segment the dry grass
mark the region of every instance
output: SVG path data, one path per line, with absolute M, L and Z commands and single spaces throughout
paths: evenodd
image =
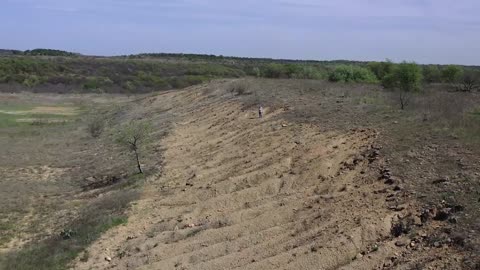
M 108 135 L 94 139 L 87 133 L 87 125 L 90 114 L 102 107 L 106 116 L 112 116 L 117 106 L 110 106 L 118 100 L 112 98 L 107 102 L 99 97 L 75 96 L 61 96 L 20 94 L 14 95 L 0 95 L 0 105 L 7 110 L 20 113 L 0 113 L 0 148 L 9 155 L 0 155 L 0 196 L 2 200 L 0 207 L 0 269 L 65 269 L 70 261 L 87 246 L 109 228 L 123 224 L 127 221 L 124 211 L 138 195 L 136 185 L 131 184 L 129 179 L 101 189 L 86 192 L 82 189 L 85 178 L 94 175 L 121 175 L 129 172 L 125 165 L 129 161 L 116 152 L 116 148 Z M 51 118 L 69 120 L 59 124 L 54 121 L 44 121 Z M 29 122 L 21 121 L 27 114 L 29 118 L 42 120 Z M 59 233 L 67 231 L 71 239 L 64 239 Z
M 250 90 L 251 86 L 250 85 L 249 80 L 241 79 L 243 80 L 238 80 L 231 83 L 230 84 L 229 88 L 230 88 L 229 92 L 230 92 L 233 94 L 239 95 L 239 96 L 243 95 L 247 95 L 251 94 Z
M 453 135 L 460 136 L 468 140 L 475 140 L 480 139 L 475 137 L 480 136 L 480 118 L 478 114 L 479 106 L 478 100 L 480 99 L 479 95 L 475 93 L 468 93 L 450 92 L 434 89 L 429 89 L 422 94 L 415 96 L 411 105 L 411 111 L 417 114 L 418 119 L 430 125 L 437 130 L 448 133 L 448 135 Z

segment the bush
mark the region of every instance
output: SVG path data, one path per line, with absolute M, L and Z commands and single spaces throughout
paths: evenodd
M 385 62 L 371 62 L 367 64 L 367 68 L 374 73 L 376 77 L 380 80 L 383 80 L 383 78 L 392 72 L 394 65 L 391 61 L 387 59 Z
M 368 69 L 356 66 L 341 65 L 336 67 L 333 71 L 330 72 L 328 79 L 333 82 L 360 82 L 372 83 L 379 82 L 373 72 Z
M 89 90 L 95 90 L 104 87 L 112 86 L 114 82 L 107 77 L 88 77 L 86 80 L 86 81 L 83 86 L 84 89 Z
M 39 76 L 35 75 L 28 75 L 24 80 L 22 83 L 24 85 L 31 88 L 32 87 L 39 85 L 41 82 L 41 78 Z
M 442 82 L 441 81 L 441 73 L 439 68 L 435 65 L 428 65 L 430 66 L 425 66 L 423 69 L 423 75 L 425 82 L 430 83 Z
M 134 82 L 130 81 L 126 81 L 122 86 L 122 87 L 130 92 L 132 92 L 136 87 Z
M 325 77 L 319 69 L 312 66 L 305 65 L 300 67 L 299 67 L 296 72 L 290 76 L 291 78 L 302 79 L 322 79 Z
M 463 73 L 463 69 L 458 66 L 452 65 L 450 65 L 442 69 L 442 80 L 447 83 L 453 83 L 458 82 L 461 77 Z
M 480 72 L 478 71 L 468 70 L 463 74 L 462 78 L 456 88 L 457 91 L 466 92 L 470 92 L 475 91 L 479 89 L 479 85 L 478 80 L 479 82 Z
M 184 76 L 182 77 L 175 77 L 168 79 L 168 82 L 171 87 L 179 89 L 188 87 L 193 85 L 200 84 L 206 81 L 208 81 L 208 77 L 198 76 Z
M 105 125 L 105 121 L 103 118 L 99 117 L 95 117 L 95 118 L 91 120 L 88 124 L 87 129 L 90 135 L 94 138 L 95 138 L 99 137 L 102 133 L 104 129 Z
M 230 92 L 237 95 L 248 95 L 252 93 L 248 91 L 249 87 L 248 83 L 247 82 L 242 80 L 243 81 L 238 81 L 231 84 L 230 87 Z
M 273 64 L 269 64 L 263 67 L 261 72 L 262 76 L 262 77 L 271 78 L 283 78 L 287 77 L 287 72 L 284 65 L 279 64 L 275 63 L 271 63 Z

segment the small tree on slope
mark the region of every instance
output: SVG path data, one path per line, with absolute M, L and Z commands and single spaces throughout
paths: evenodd
M 138 171 L 141 175 L 143 172 L 140 161 L 140 153 L 143 148 L 149 140 L 152 129 L 151 124 L 143 122 L 131 122 L 123 126 L 122 126 L 117 135 L 116 142 L 123 147 L 134 154 L 135 159 Z

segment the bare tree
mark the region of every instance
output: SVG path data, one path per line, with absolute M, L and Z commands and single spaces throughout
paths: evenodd
M 141 150 L 149 140 L 152 128 L 150 123 L 142 122 L 130 122 L 129 124 L 125 125 L 119 130 L 118 135 L 116 140 L 118 144 L 122 146 L 134 154 L 135 159 L 138 171 L 141 175 L 143 172 L 140 161 L 140 152 Z

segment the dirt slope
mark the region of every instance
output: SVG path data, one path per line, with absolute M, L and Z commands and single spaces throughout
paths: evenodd
M 88 260 L 76 261 L 73 269 L 336 269 L 378 269 L 393 267 L 394 262 L 407 251 L 394 245 L 398 240 L 391 237 L 392 224 L 404 208 L 415 208 L 415 201 L 410 201 L 392 210 L 391 198 L 404 196 L 402 190 L 378 180 L 383 163 L 376 148 L 377 131 L 369 129 L 357 129 L 346 132 L 322 132 L 320 127 L 310 124 L 290 122 L 281 117 L 287 109 L 278 107 L 267 107 L 265 117 L 258 120 L 255 107 L 244 107 L 238 98 L 232 97 L 220 82 L 206 88 L 166 93 L 143 101 L 143 105 L 162 111 L 167 110 L 177 118 L 169 135 L 160 142 L 164 150 L 164 162 L 161 175 L 150 177 L 144 189 L 142 197 L 130 210 L 128 224 L 111 230 L 88 249 Z

